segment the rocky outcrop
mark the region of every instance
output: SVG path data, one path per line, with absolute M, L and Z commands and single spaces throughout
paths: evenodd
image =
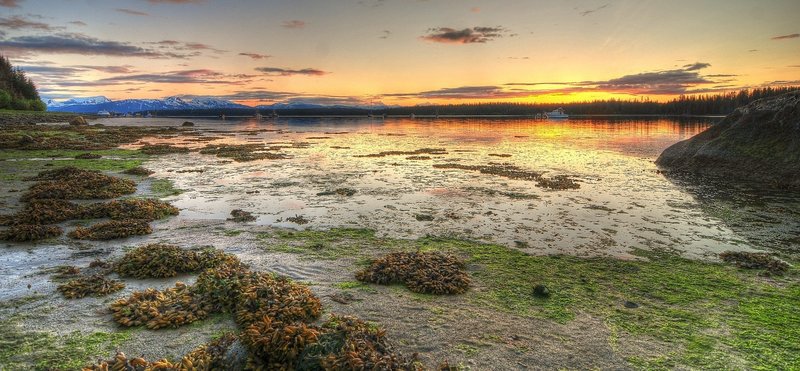
M 783 187 L 800 188 L 800 90 L 778 96 L 761 99 L 739 108 L 718 123 L 692 138 L 676 143 L 665 150 L 656 161 L 657 165 L 668 170 L 718 175 L 745 180 L 761 181 Z

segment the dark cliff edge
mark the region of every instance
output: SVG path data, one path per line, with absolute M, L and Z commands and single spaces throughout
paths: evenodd
M 781 95 L 758 100 L 737 109 L 718 123 L 693 137 L 670 146 L 656 159 L 656 164 L 664 170 L 722 176 L 733 179 L 758 182 L 785 188 L 800 188 L 800 90 Z

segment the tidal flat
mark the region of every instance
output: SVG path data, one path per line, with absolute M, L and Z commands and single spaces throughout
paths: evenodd
M 682 121 L 659 119 L 579 119 L 561 122 L 508 119 L 281 119 L 266 121 L 193 120 L 196 126 L 181 129 L 182 119 L 158 119 L 100 119 L 81 129 L 63 125 L 2 127 L 0 203 L 8 216 L 25 209 L 21 198 L 34 181 L 24 180 L 44 171 L 70 166 L 134 181 L 136 191 L 121 197 L 160 199 L 177 207 L 180 214 L 151 221 L 152 233 L 102 241 L 69 238 L 69 231 L 109 219 L 83 215 L 57 224 L 66 233 L 34 242 L 6 242 L 0 250 L 0 326 L 3 330 L 0 364 L 9 369 L 77 369 L 102 359 L 111 359 L 117 350 L 154 361 L 163 357 L 175 361 L 202 343 L 240 330 L 232 314 L 221 312 L 180 327 L 156 329 L 117 326 L 108 307 L 115 301 L 147 288 L 166 289 L 181 281 L 192 285 L 199 275 L 185 272 L 169 278 L 124 278 L 111 271 L 107 276 L 125 283 L 125 288 L 104 296 L 67 299 L 58 293 L 60 267 L 74 266 L 85 272 L 95 260 L 113 263 L 135 247 L 158 242 L 187 248 L 214 248 L 237 257 L 253 271 L 275 273 L 307 287 L 322 302 L 323 314 L 354 315 L 384 329 L 392 348 L 405 355 L 417 354 L 420 365 L 432 369 L 442 364 L 465 369 L 630 369 L 675 368 L 788 369 L 800 367 L 800 301 L 800 283 L 797 268 L 800 227 L 800 194 L 679 175 L 665 176 L 652 162 L 663 149 L 708 127 L 714 119 Z M 381 285 L 358 281 L 355 274 L 380 256 L 399 251 L 439 252 L 461 259 L 472 284 L 463 295 L 435 295 L 413 292 L 401 284 Z M 723 251 L 766 252 L 792 265 L 782 274 L 771 274 L 763 269 L 745 269 L 719 260 Z M 249 213 L 253 218 L 230 220 L 233 209 Z M 153 173 L 126 174 L 139 166 Z M 547 296 L 534 288 L 545 285 Z

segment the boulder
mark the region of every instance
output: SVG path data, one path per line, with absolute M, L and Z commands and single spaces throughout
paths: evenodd
M 185 127 L 193 127 L 195 124 L 194 123 L 189 121 L 186 121 L 182 123 L 182 126 Z
M 689 139 L 676 143 L 665 150 L 655 162 L 661 169 L 728 177 L 741 180 L 762 182 L 781 187 L 800 188 L 800 90 L 777 96 L 761 99 L 739 108 L 716 124 L 704 131 Z
M 73 118 L 69 121 L 69 123 L 70 125 L 75 126 L 84 126 L 88 125 L 88 122 L 82 116 L 78 116 Z

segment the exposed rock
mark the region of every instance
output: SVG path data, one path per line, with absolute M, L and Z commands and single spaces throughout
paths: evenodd
M 692 138 L 677 143 L 666 149 L 656 161 L 661 168 L 686 172 L 720 175 L 745 180 L 756 180 L 784 187 L 800 187 L 800 90 L 778 96 L 761 99 L 739 108 L 718 123 Z
M 73 126 L 84 126 L 88 125 L 88 122 L 81 116 L 77 116 L 69 121 L 69 124 Z
M 546 286 L 541 284 L 536 284 L 533 290 L 533 294 L 535 297 L 546 298 L 550 296 L 550 291 Z
M 182 127 L 193 127 L 195 124 L 194 123 L 189 121 L 186 121 L 182 123 Z
M 639 304 L 636 303 L 631 301 L 625 301 L 623 304 L 625 308 L 634 309 L 639 307 Z

